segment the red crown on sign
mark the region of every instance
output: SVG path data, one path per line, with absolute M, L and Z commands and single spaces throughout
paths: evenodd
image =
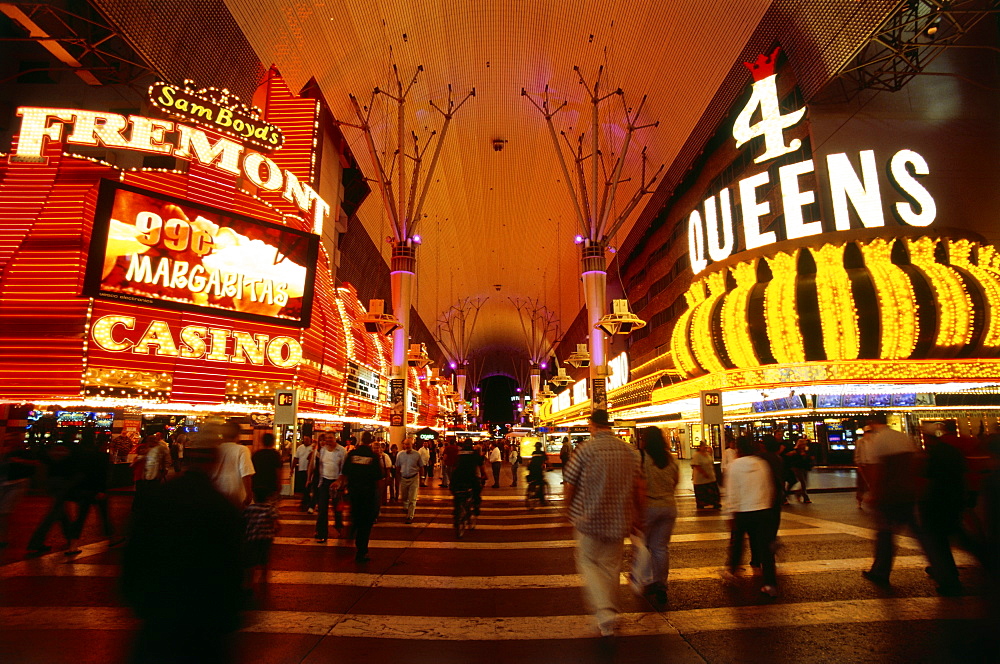
M 779 45 L 770 55 L 761 54 L 757 57 L 756 61 L 743 63 L 751 72 L 754 81 L 758 81 L 773 75 L 778 54 L 781 50 Z

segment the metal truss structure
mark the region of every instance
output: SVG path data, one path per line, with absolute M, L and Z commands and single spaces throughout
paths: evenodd
M 34 42 L 41 46 L 60 62 L 61 66 L 38 68 L 18 72 L 17 77 L 44 71 L 71 71 L 88 85 L 96 86 L 116 84 L 135 86 L 153 72 L 129 46 L 119 33 L 108 25 L 95 11 L 89 16 L 83 16 L 51 2 L 1 2 L 0 10 L 16 27 L 11 34 L 26 33 L 22 36 L 2 36 L 0 40 L 19 50 L 18 43 Z
M 846 95 L 853 96 L 862 90 L 899 91 L 916 75 L 923 74 L 926 67 L 947 48 L 954 47 L 975 25 L 988 16 L 997 13 L 999 3 L 995 0 L 906 0 L 899 3 L 897 9 L 861 47 L 851 63 L 840 72 L 841 84 Z

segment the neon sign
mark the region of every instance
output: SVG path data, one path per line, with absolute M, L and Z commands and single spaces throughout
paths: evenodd
M 741 179 L 737 184 L 743 245 L 740 250 L 752 250 L 779 242 L 775 230 L 763 231 L 767 220 L 779 213 L 783 218 L 784 239 L 797 239 L 825 233 L 821 219 L 807 221 L 803 209 L 816 203 L 816 191 L 801 189 L 800 178 L 816 171 L 813 158 L 781 166 L 777 170 L 781 210 L 772 210 L 770 201 L 759 199 L 759 190 L 771 185 L 771 174 L 767 171 Z M 738 148 L 755 138 L 762 137 L 765 149 L 753 162 L 762 163 L 793 152 L 802 147 L 799 138 L 785 143 L 784 132 L 802 120 L 806 111 L 804 107 L 785 114 L 781 113 L 774 70 L 779 48 L 769 56 L 761 56 L 753 63 L 745 63 L 754 77 L 750 99 L 735 120 L 732 133 Z M 826 155 L 827 188 L 832 205 L 834 231 L 845 231 L 851 228 L 850 207 L 854 209 L 863 228 L 885 227 L 885 222 L 875 152 L 863 149 L 856 157 L 861 169 L 860 177 L 846 152 Z M 705 270 L 711 261 L 723 261 L 738 251 L 731 190 L 726 188 L 704 200 L 701 209 L 695 208 L 688 217 L 688 238 L 690 262 L 695 275 Z M 926 160 L 914 150 L 901 149 L 887 159 L 886 169 L 890 182 L 904 200 L 893 204 L 890 209 L 899 223 L 919 227 L 929 226 L 936 218 L 936 205 L 932 195 L 918 180 L 931 173 Z M 761 118 L 754 124 L 750 124 L 755 117 Z
M 321 232 L 323 221 L 330 211 L 330 205 L 306 183 L 301 183 L 291 171 L 281 169 L 272 159 L 225 137 L 220 137 L 215 142 L 201 129 L 173 121 L 132 115 L 125 116 L 114 113 L 71 109 L 20 107 L 16 113 L 22 120 L 12 161 L 34 162 L 40 160 L 46 139 L 64 142 L 71 145 L 98 146 L 173 156 L 187 161 L 198 162 L 237 176 L 242 175 L 255 186 L 267 191 L 280 191 L 283 199 L 306 214 L 312 214 L 314 232 Z
M 141 335 L 129 334 L 136 332 L 136 318 L 131 316 L 106 315 L 99 318 L 92 324 L 91 337 L 100 348 L 110 352 L 130 352 L 136 355 L 150 355 L 191 359 L 201 359 L 218 362 L 264 366 L 265 362 L 279 368 L 289 369 L 298 366 L 302 360 L 302 348 L 298 340 L 289 336 L 273 336 L 259 333 L 253 334 L 241 331 L 198 325 L 184 326 L 177 336 L 166 321 L 152 320 Z
M 279 128 L 261 119 L 261 110 L 247 106 L 227 90 L 217 90 L 212 88 L 194 89 L 191 81 L 185 80 L 183 88 L 161 82 L 154 83 L 149 89 L 149 99 L 153 105 L 167 114 L 183 121 L 192 122 L 231 136 L 244 143 L 266 150 L 280 149 L 285 139 Z

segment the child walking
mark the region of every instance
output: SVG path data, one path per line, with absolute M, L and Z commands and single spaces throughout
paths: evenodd
M 247 589 L 252 594 L 256 588 L 263 590 L 267 586 L 270 548 L 279 529 L 279 514 L 275 503 L 270 501 L 270 491 L 265 487 L 254 489 L 254 501 L 244 509 L 243 515 L 246 526 L 245 535 L 245 560 Z

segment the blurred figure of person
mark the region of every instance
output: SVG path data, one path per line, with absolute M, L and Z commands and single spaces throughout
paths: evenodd
M 409 524 L 413 523 L 421 470 L 423 463 L 421 455 L 413 449 L 413 436 L 407 436 L 402 443 L 403 449 L 397 454 L 395 468 L 400 479 L 399 492 L 407 513 L 405 523 Z
M 540 504 L 544 506 L 547 505 L 547 492 L 545 489 L 545 480 L 544 475 L 547 465 L 547 456 L 542 448 L 543 446 L 541 442 L 536 443 L 527 467 L 527 475 L 526 480 L 529 487 L 537 485 L 542 485 L 542 493 L 540 499 Z
M 926 484 L 918 503 L 918 511 L 925 536 L 925 542 L 932 564 L 928 571 L 930 575 L 938 584 L 937 593 L 946 596 L 957 596 L 962 594 L 963 590 L 951 548 L 951 538 L 960 534 L 962 530 L 962 516 L 967 504 L 966 473 L 966 462 L 963 453 L 947 441 L 945 437 L 925 436 L 926 457 L 922 472 Z
M 175 473 L 181 472 L 181 464 L 183 457 L 184 446 L 187 444 L 188 436 L 185 432 L 178 432 L 177 435 L 173 436 L 169 443 L 169 450 L 173 469 Z
M 19 434 L 9 433 L 0 438 L 0 507 L 0 550 L 9 546 L 8 533 L 11 516 L 27 489 L 39 463 L 28 450 Z
M 377 514 L 379 490 L 383 475 L 378 456 L 371 446 L 373 435 L 366 431 L 362 435 L 360 444 L 345 456 L 342 475 L 339 481 L 342 487 L 346 485 L 351 507 L 351 522 L 356 548 L 355 563 L 369 562 L 369 542 L 371 533 Z
M 118 544 L 110 513 L 107 491 L 107 482 L 110 469 L 110 455 L 99 449 L 95 443 L 87 441 L 80 444 L 77 453 L 77 479 L 67 495 L 69 501 L 76 503 L 77 511 L 71 530 L 66 552 L 67 556 L 79 555 L 82 551 L 75 545 L 81 536 L 91 507 L 95 507 L 100 520 L 104 536 L 112 539 L 112 545 Z
M 473 512 L 477 517 L 480 512 L 481 494 L 484 485 L 481 481 L 482 467 L 481 455 L 474 448 L 471 440 L 466 438 L 459 449 L 449 487 L 453 496 L 453 519 L 458 517 L 458 502 L 455 497 L 458 493 L 468 490 L 473 492 Z
M 135 484 L 135 493 L 132 507 L 133 511 L 140 509 L 147 495 L 157 489 L 166 479 L 170 463 L 169 449 L 161 443 L 162 439 L 155 434 L 146 437 L 132 466 L 140 468 L 139 474 Z
M 449 488 L 451 479 L 451 475 L 454 470 L 460 448 L 455 439 L 449 436 L 442 451 L 442 481 L 440 486 L 443 488 Z
M 520 446 L 517 440 L 511 442 L 509 455 L 508 459 L 511 466 L 512 480 L 510 487 L 517 487 L 518 483 L 518 469 L 521 461 Z
M 244 537 L 244 563 L 247 573 L 246 584 L 249 591 L 253 593 L 267 586 L 269 578 L 269 568 L 270 552 L 274 539 L 280 528 L 279 513 L 272 494 L 264 487 L 254 487 L 253 492 L 254 500 L 243 509 L 243 520 L 245 524 Z
M 669 570 L 669 544 L 677 516 L 675 494 L 680 475 L 679 464 L 668 449 L 662 430 L 656 427 L 644 427 L 638 431 L 640 440 L 642 489 L 645 503 L 644 526 L 645 543 L 650 552 L 651 582 L 643 588 L 643 594 L 657 609 L 662 609 L 667 601 L 667 581 Z
M 799 501 L 803 503 L 810 503 L 812 502 L 808 494 L 808 476 L 814 465 L 814 460 L 809 448 L 809 438 L 803 437 L 796 441 L 795 445 L 785 460 L 791 463 L 791 469 L 799 487 L 797 493 Z
M 340 445 L 336 437 L 324 433 L 319 435 L 319 445 L 315 460 L 317 484 L 315 489 L 317 518 L 315 538 L 318 543 L 327 543 L 329 528 L 328 520 L 331 503 L 333 505 L 335 528 L 339 537 L 343 536 L 344 523 L 340 502 L 342 498 L 342 484 L 339 480 L 343 469 L 344 461 L 348 453 L 344 446 Z
M 777 534 L 780 527 L 782 505 L 784 501 L 783 460 L 779 454 L 780 444 L 774 435 L 767 434 L 761 437 L 760 444 L 756 446 L 756 454 L 767 463 L 770 468 L 773 492 L 768 530 L 766 539 L 772 553 L 777 553 L 779 546 L 777 539 Z M 761 567 L 761 563 L 754 555 L 753 549 L 751 552 L 750 566 L 756 569 Z
M 717 508 L 721 507 L 720 491 L 715 473 L 712 449 L 707 443 L 701 443 L 696 449 L 690 461 L 697 508 L 713 507 Z
M 213 481 L 220 492 L 231 500 L 237 507 L 241 508 L 248 504 L 252 497 L 252 477 L 255 472 L 249 448 L 239 442 L 240 426 L 233 422 L 227 422 L 218 427 L 223 441 L 217 446 L 217 459 Z
M 724 510 L 731 517 L 731 532 L 726 567 L 721 573 L 725 583 L 735 583 L 737 570 L 741 563 L 745 535 L 749 537 L 752 558 L 760 562 L 763 581 L 761 592 L 771 597 L 777 597 L 776 570 L 773 543 L 769 538 L 772 530 L 775 486 L 770 465 L 763 459 L 755 455 L 756 446 L 750 436 L 742 436 L 736 440 L 738 457 L 730 466 Z
M 567 436 L 563 438 L 559 453 L 561 466 L 564 472 L 572 453 L 572 448 L 570 438 Z M 565 484 L 565 480 L 561 480 L 561 484 Z
M 725 433 L 725 446 L 722 452 L 721 464 L 722 480 L 722 485 L 725 489 L 725 480 L 729 465 L 737 458 L 736 441 L 732 433 L 727 429 Z
M 421 464 L 419 474 L 420 476 L 419 487 L 426 487 L 426 479 L 428 475 L 428 466 L 430 462 L 430 453 L 428 449 L 428 445 L 426 441 L 420 441 L 416 443 L 415 447 L 421 459 Z
M 438 446 L 436 440 L 425 441 L 423 447 L 427 447 L 428 455 L 426 461 L 426 479 L 429 480 L 428 485 L 433 486 L 433 479 L 438 458 Z
M 568 516 L 575 529 L 577 569 L 583 578 L 584 596 L 595 617 L 601 637 L 613 637 L 618 615 L 617 596 L 624 550 L 624 538 L 641 520 L 642 498 L 640 491 L 640 459 L 637 451 L 612 433 L 607 410 L 597 409 L 590 416 L 590 440 L 576 451 L 565 470 L 565 504 Z
M 300 445 L 296 447 L 292 463 L 295 481 L 295 491 L 301 493 L 300 510 L 304 511 L 313 509 L 313 501 L 312 486 L 308 479 L 310 465 L 314 451 L 312 437 L 304 435 Z
M 870 473 L 869 468 L 875 461 L 871 454 L 871 447 L 872 433 L 870 425 L 864 425 L 863 434 L 856 442 L 853 456 L 856 469 L 856 500 L 858 508 L 862 510 L 870 484 L 869 477 Z
M 895 555 L 895 533 L 908 525 L 913 532 L 928 556 L 932 569 L 941 567 L 934 558 L 933 548 L 928 548 L 924 533 L 916 521 L 915 510 L 917 495 L 917 465 L 919 449 L 913 440 L 906 434 L 888 427 L 885 414 L 872 414 L 868 423 L 872 430 L 870 449 L 872 462 L 869 468 L 870 489 L 868 499 L 874 512 L 877 530 L 874 561 L 870 569 L 862 572 L 862 576 L 878 585 L 888 586 Z
M 396 468 L 396 459 L 399 452 L 398 448 L 395 444 L 391 444 L 388 451 L 388 455 L 390 459 L 390 467 L 389 498 L 390 502 L 395 502 L 399 500 L 399 491 L 400 479 L 399 474 Z
M 388 504 L 390 487 L 392 484 L 392 462 L 390 456 L 385 452 L 386 447 L 385 443 L 378 441 L 372 442 L 372 448 L 379 462 L 380 479 L 378 493 L 378 498 L 376 502 L 376 523 L 380 514 L 381 505 Z
M 240 625 L 243 575 L 240 562 L 244 531 L 240 513 L 233 501 L 219 491 L 213 481 L 216 448 L 196 446 L 206 443 L 200 440 L 190 444 L 186 452 L 185 470 L 148 495 L 142 509 L 135 512 L 121 567 L 121 585 L 124 598 L 142 621 L 136 640 L 132 661 L 137 663 L 224 664 L 232 661 L 231 635 Z
M 491 465 L 493 480 L 492 488 L 500 488 L 500 473 L 502 465 L 502 455 L 499 444 L 495 442 L 492 442 L 488 454 L 488 459 Z
M 27 557 L 37 557 L 52 550 L 46 542 L 49 530 L 58 521 L 67 542 L 73 539 L 73 524 L 66 509 L 66 503 L 73 486 L 78 479 L 76 457 L 71 448 L 61 441 L 47 447 L 42 458 L 43 463 L 47 469 L 47 481 L 46 490 L 52 499 L 51 505 L 32 534 L 27 545 Z
M 280 452 L 275 449 L 275 437 L 272 433 L 268 432 L 262 435 L 262 447 L 251 455 L 252 464 L 255 472 L 252 476 L 251 486 L 255 496 L 258 489 L 265 491 L 272 501 L 277 499 L 281 486 L 281 480 L 280 475 L 283 464 Z

